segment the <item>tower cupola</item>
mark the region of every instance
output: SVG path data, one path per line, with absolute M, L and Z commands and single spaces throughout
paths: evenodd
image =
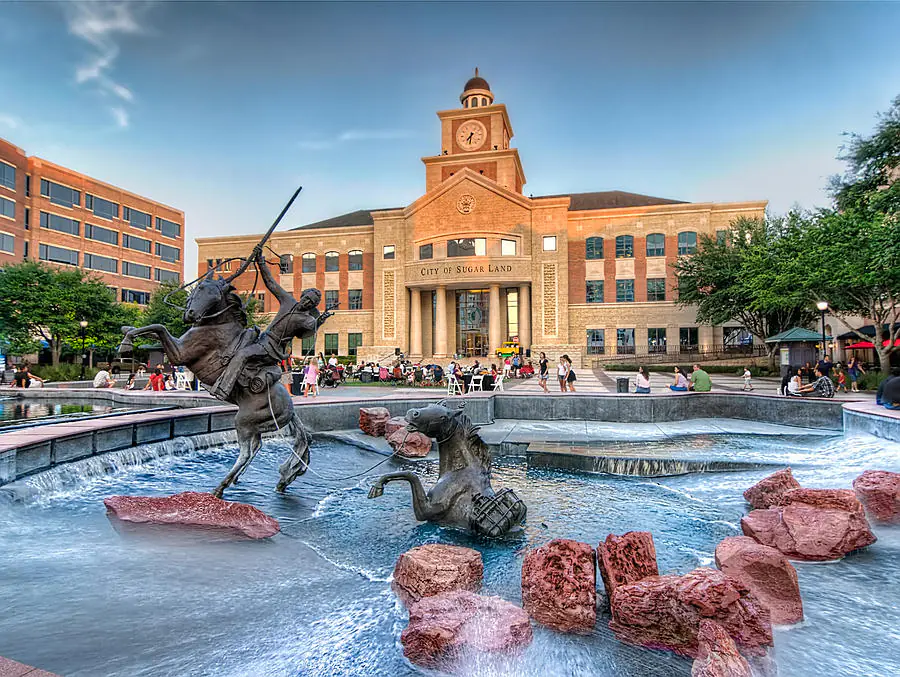
M 493 103 L 494 97 L 489 85 L 485 79 L 479 76 L 478 68 L 476 66 L 474 77 L 470 78 L 465 85 L 463 93 L 459 96 L 463 108 L 472 108 L 488 106 Z

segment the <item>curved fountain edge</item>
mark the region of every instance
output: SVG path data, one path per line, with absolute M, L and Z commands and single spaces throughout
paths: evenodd
M 572 394 L 545 396 L 533 394 L 493 393 L 476 394 L 465 397 L 467 413 L 476 424 L 490 424 L 496 418 L 534 421 L 561 420 L 586 420 L 631 423 L 675 421 L 696 418 L 732 418 L 822 429 L 866 432 L 883 438 L 900 441 L 900 416 L 871 404 L 816 399 L 798 400 L 744 394 L 715 392 L 672 395 L 596 394 Z M 0 436 L 0 486 L 60 464 L 141 444 L 232 429 L 236 406 L 201 406 L 196 408 L 127 414 L 116 417 L 73 421 L 8 432 Z M 359 398 L 322 401 L 298 398 L 294 401 L 304 422 L 314 432 L 347 429 L 357 427 L 359 407 L 384 406 L 394 415 L 403 415 L 409 408 L 446 398 L 443 394 L 422 393 L 376 400 Z M 84 395 L 69 390 L 68 397 Z M 139 396 L 144 403 L 150 403 L 146 396 Z

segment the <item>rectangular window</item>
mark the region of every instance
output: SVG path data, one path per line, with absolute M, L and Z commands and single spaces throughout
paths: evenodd
M 339 290 L 325 290 L 325 311 L 335 309 L 339 306 Z
M 634 302 L 634 280 L 616 280 L 616 303 L 630 302 Z
M 742 327 L 723 327 L 724 348 L 727 350 L 741 350 L 753 346 L 753 337 L 752 333 Z
M 517 289 L 506 289 L 507 313 L 507 336 L 506 340 L 511 341 L 517 341 L 519 337 L 519 295 Z M 501 313 L 502 311 L 502 300 L 501 302 Z
M 363 306 L 362 295 L 362 289 L 352 289 L 348 291 L 349 299 L 349 310 L 362 310 Z
M 312 273 L 316 272 L 316 255 L 313 253 L 306 253 L 302 255 L 302 273 Z
M 0 186 L 3 186 L 12 190 L 16 190 L 16 169 L 15 167 L 4 162 L 0 162 Z
M 697 248 L 697 232 L 683 232 L 678 234 L 677 240 L 678 244 L 678 256 L 694 254 Z
M 356 250 L 349 252 L 348 256 L 349 270 L 352 271 L 359 271 L 363 270 L 363 255 L 362 251 Z
M 24 226 L 26 230 L 30 230 L 30 208 L 26 207 L 25 209 L 24 222 Z
M 122 207 L 122 216 L 123 220 L 127 221 L 131 226 L 142 229 L 146 229 L 151 227 L 151 215 L 133 208 L 127 207 Z
M 156 256 L 160 257 L 163 260 L 169 262 L 178 262 L 180 259 L 180 249 L 175 247 L 174 247 L 156 242 L 155 249 Z
M 213 269 L 214 265 L 214 263 L 213 259 L 207 259 L 207 269 L 209 270 Z
M 40 224 L 42 228 L 50 229 L 61 232 L 71 234 L 76 236 L 80 234 L 80 222 L 76 220 L 53 214 L 42 211 L 40 215 Z
M 116 259 L 88 253 L 83 254 L 84 267 L 86 268 L 113 273 L 118 273 L 118 260 Z
M 604 303 L 604 280 L 588 280 L 586 283 L 586 303 Z
M 386 260 L 393 260 L 395 257 L 395 245 L 387 245 L 383 247 L 383 258 Z
M 615 241 L 616 249 L 616 258 L 634 258 L 634 240 L 632 235 L 623 235 L 621 236 L 617 236 Z
M 588 260 L 597 260 L 605 258 L 603 250 L 604 245 L 604 241 L 602 237 L 590 237 L 586 239 L 585 248 L 585 258 Z
M 427 244 L 419 246 L 419 259 L 424 260 L 433 259 L 433 244 Z
M 118 232 L 113 230 L 87 223 L 84 223 L 84 232 L 85 238 L 102 242 L 114 245 L 118 245 Z
M 717 244 L 722 245 L 726 244 L 727 230 L 716 230 L 716 240 Z
M 119 205 L 115 203 L 102 198 L 97 197 L 90 194 L 85 194 L 85 208 L 91 210 L 97 216 L 111 220 L 118 217 L 119 209 Z
M 453 257 L 485 256 L 486 252 L 486 240 L 483 238 L 461 238 L 447 241 L 447 257 Z
M 43 179 L 41 181 L 41 196 L 49 198 L 50 203 L 66 207 L 80 206 L 80 192 L 59 184 Z
M 325 272 L 339 272 L 339 253 L 335 252 L 327 252 L 325 255 Z
M 660 257 L 665 256 L 665 238 L 664 234 L 658 233 L 652 233 L 647 236 L 646 241 L 646 257 Z
M 122 234 L 122 246 L 131 249 L 149 254 L 151 251 L 151 241 L 146 239 L 127 234 Z
M 23 244 L 24 245 L 23 256 L 24 259 L 28 259 L 29 253 L 29 244 L 28 240 L 25 240 Z
M 309 357 L 315 355 L 315 343 L 316 339 L 314 334 L 313 336 L 303 337 L 301 345 L 301 352 L 302 356 Z
M 593 355 L 605 354 L 605 329 L 587 329 L 587 353 Z
M 543 251 L 556 251 L 557 247 L 556 236 L 543 236 Z
M 325 340 L 324 351 L 327 355 L 336 354 L 338 353 L 339 338 L 339 334 L 335 333 L 325 333 Z
M 51 245 L 39 244 L 39 256 L 40 260 L 72 265 L 78 265 L 78 253 L 79 252 Z
M 126 289 L 122 288 L 122 302 L 139 304 L 144 305 L 148 305 L 150 298 L 150 293 L 146 292 Z
M 667 340 L 666 335 L 666 328 L 648 328 L 648 351 L 651 353 L 665 353 L 666 351 Z
M 180 273 L 157 268 L 155 270 L 155 280 L 158 282 L 165 282 L 180 283 Z
M 5 233 L 0 233 L 0 251 L 6 252 L 12 254 L 14 253 L 14 238 L 12 235 Z M 27 258 L 27 252 L 26 255 Z
M 698 327 L 682 327 L 679 331 L 679 337 L 680 349 L 683 351 L 695 351 L 699 348 L 698 331 Z
M 156 217 L 156 228 L 163 236 L 171 238 L 176 238 L 180 236 L 181 230 L 180 224 L 168 220 L 160 217 Z
M 617 354 L 635 354 L 635 332 L 634 328 L 629 328 L 627 329 L 617 329 Z
M 647 280 L 647 301 L 666 301 L 666 282 L 665 278 L 652 278 Z
M 126 276 L 136 277 L 146 279 L 151 279 L 151 267 L 127 261 L 122 261 L 122 274 Z
M 31 176 L 26 173 L 25 180 L 25 191 L 26 197 L 31 197 Z M 2 171 L 2 168 L 0 168 L 0 171 Z
M 280 256 L 279 261 L 279 269 L 281 274 L 288 274 L 293 273 L 293 255 L 289 254 L 285 254 Z
M 348 333 L 348 355 L 352 356 L 356 356 L 358 347 L 363 346 L 362 339 L 362 333 Z
M 15 202 L 2 197 L 0 197 L 0 215 L 11 219 L 15 219 Z
M 501 239 L 501 256 L 517 256 L 517 243 L 515 240 Z

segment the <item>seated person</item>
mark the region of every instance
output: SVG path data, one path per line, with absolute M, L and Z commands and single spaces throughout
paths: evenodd
M 891 375 L 880 384 L 878 390 L 876 398 L 876 403 L 881 405 L 885 408 L 891 410 L 900 410 L 900 368 L 895 368 L 891 370 Z
M 801 395 L 806 396 L 829 398 L 834 397 L 835 391 L 834 385 L 830 378 L 824 375 L 820 369 L 816 366 L 814 373 L 816 378 L 814 382 L 810 384 L 801 387 L 799 391 Z
M 93 379 L 93 388 L 109 388 L 115 386 L 115 381 L 107 370 L 101 367 Z
M 648 394 L 651 392 L 650 387 L 650 380 L 648 374 L 641 365 L 635 378 L 635 393 Z
M 688 381 L 682 369 L 676 366 L 674 369 L 674 383 L 669 386 L 670 390 L 680 392 L 686 392 L 689 387 Z
M 135 380 L 136 378 L 136 374 L 132 372 L 130 374 L 124 389 L 129 390 L 134 390 L 136 386 Z
M 711 380 L 707 372 L 702 369 L 699 364 L 695 364 L 694 363 L 690 381 L 690 389 L 696 392 L 711 392 Z
M 792 373 L 788 373 L 790 377 L 788 382 L 786 395 L 791 396 L 799 396 L 802 385 L 802 367 L 792 367 Z

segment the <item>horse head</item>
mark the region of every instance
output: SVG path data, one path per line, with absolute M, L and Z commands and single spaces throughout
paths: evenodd
M 230 309 L 235 308 L 242 315 L 246 325 L 246 317 L 240 297 L 234 292 L 234 288 L 229 281 L 221 277 L 215 278 L 211 270 L 189 294 L 186 307 L 183 316 L 185 322 L 193 325 L 200 324 L 209 319 L 220 316 Z
M 459 422 L 459 418 L 463 413 L 463 408 L 449 409 L 442 401 L 419 408 L 409 409 L 405 417 L 409 431 L 422 433 L 429 437 L 441 440 L 449 437 L 456 429 Z

